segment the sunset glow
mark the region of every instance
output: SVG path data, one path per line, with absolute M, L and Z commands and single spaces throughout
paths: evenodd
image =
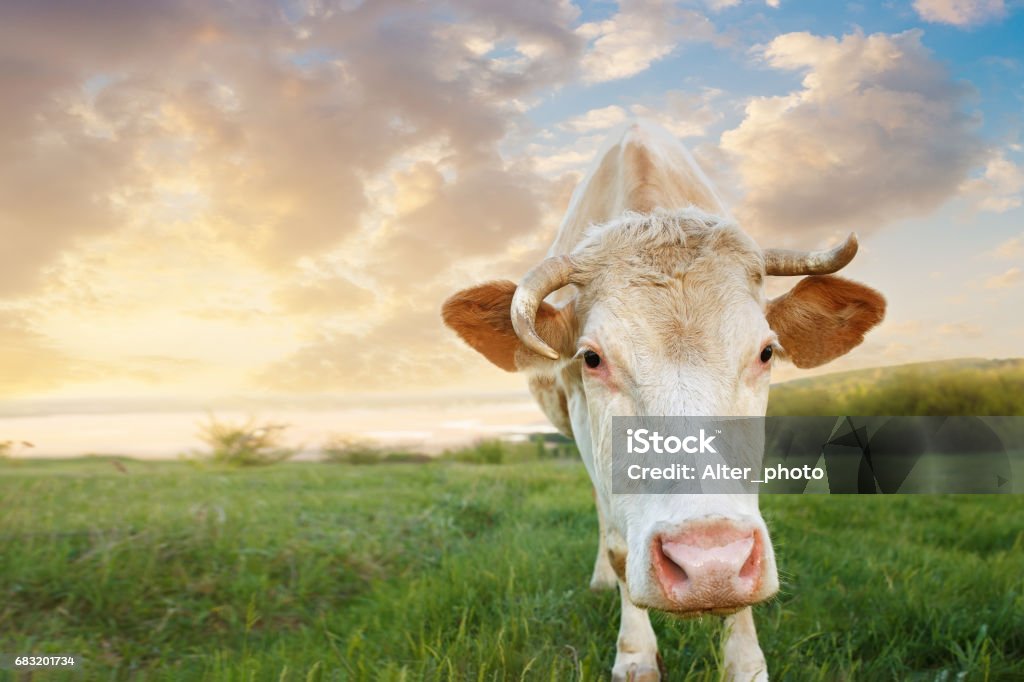
M 5 3 L 0 10 L 0 81 L 5 103 L 0 112 L 0 392 L 7 401 L 158 397 L 211 405 L 230 396 L 351 395 L 523 390 L 522 379 L 494 368 L 441 327 L 439 303 L 456 288 L 489 278 L 517 279 L 543 255 L 578 179 L 609 130 L 632 116 L 651 117 L 685 140 L 750 233 L 763 244 L 815 248 L 858 230 L 864 248 L 848 273 L 881 289 L 891 301 L 887 320 L 866 343 L 827 371 L 963 356 L 1017 356 L 1024 336 L 1020 315 L 1003 314 L 1024 307 L 1021 119 L 1024 17 L 1004 2 L 917 2 L 828 6 L 807 2 L 624 0 L 612 3 L 301 3 Z M 775 380 L 801 375 L 781 365 Z M 772 282 L 775 294 L 793 283 Z

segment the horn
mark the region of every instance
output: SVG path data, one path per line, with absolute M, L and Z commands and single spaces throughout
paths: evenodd
M 855 233 L 851 233 L 842 244 L 828 250 L 804 252 L 781 249 L 764 249 L 766 275 L 820 275 L 834 273 L 848 264 L 856 255 L 858 248 L 858 241 Z
M 519 283 L 511 302 L 511 318 L 513 327 L 517 335 L 524 345 L 534 352 L 554 360 L 559 359 L 559 354 L 540 337 L 535 328 L 536 314 L 544 298 L 552 292 L 570 283 L 575 267 L 568 255 L 547 258 L 528 272 Z

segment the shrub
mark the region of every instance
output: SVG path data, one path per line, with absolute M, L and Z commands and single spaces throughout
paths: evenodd
M 0 441 L 0 459 L 4 459 L 9 457 L 14 454 L 22 452 L 27 449 L 34 448 L 33 444 L 27 441 L 3 440 L 5 441 Z
M 443 459 L 462 463 L 485 464 L 501 464 L 505 457 L 505 445 L 501 440 L 492 439 L 479 441 L 472 446 L 458 449 L 445 451 L 442 456 Z
M 269 423 L 256 423 L 252 418 L 241 424 L 220 422 L 211 416 L 208 423 L 201 425 L 201 438 L 210 448 L 203 458 L 212 463 L 233 466 L 265 466 L 286 460 L 294 456 L 297 451 L 281 446 L 281 434 L 289 425 Z
M 375 464 L 383 460 L 385 453 L 380 447 L 371 441 L 350 436 L 335 437 L 321 448 L 325 461 L 333 463 L 354 464 Z

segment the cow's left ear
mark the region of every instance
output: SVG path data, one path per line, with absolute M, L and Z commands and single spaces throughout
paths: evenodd
M 812 368 L 826 363 L 845 354 L 862 342 L 866 333 L 884 318 L 886 303 L 884 297 L 875 290 L 855 282 L 834 276 L 809 276 L 800 281 L 793 289 L 768 303 L 766 316 L 770 327 L 778 335 L 785 357 L 801 368 Z

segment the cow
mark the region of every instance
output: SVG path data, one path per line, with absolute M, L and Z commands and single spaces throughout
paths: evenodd
M 577 188 L 547 256 L 518 282 L 492 281 L 454 293 L 442 306 L 442 319 L 470 346 L 503 370 L 523 372 L 541 409 L 560 432 L 575 440 L 594 487 L 599 529 L 598 553 L 591 581 L 592 589 L 619 587 L 621 616 L 612 680 L 660 680 L 660 659 L 648 612 L 652 608 L 687 618 L 711 613 L 725 616 L 722 660 L 728 680 L 767 680 L 767 665 L 757 638 L 751 607 L 776 595 L 779 583 L 773 547 L 755 494 L 612 494 L 612 417 L 642 415 L 765 416 L 772 365 L 782 358 L 801 368 L 817 367 L 852 350 L 884 316 L 885 299 L 872 288 L 832 275 L 852 260 L 859 246 L 854 233 L 833 249 L 807 252 L 761 248 L 739 227 L 688 150 L 667 131 L 649 122 L 635 121 L 615 132 Z M 785 294 L 768 300 L 765 291 L 765 276 L 806 276 Z

